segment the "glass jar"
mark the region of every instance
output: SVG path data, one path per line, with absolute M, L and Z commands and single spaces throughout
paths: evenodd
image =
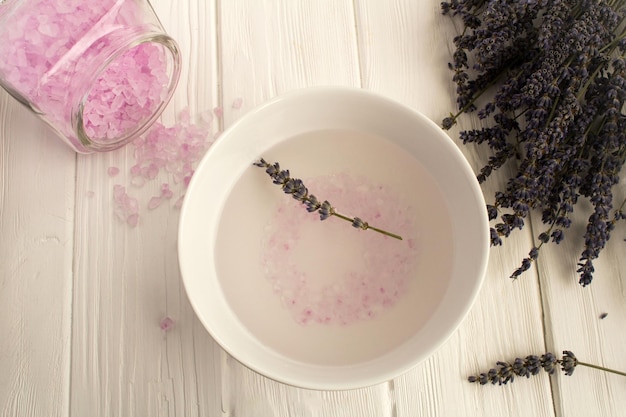
M 181 58 L 176 42 L 166 34 L 148 0 L 0 0 L 0 85 L 52 127 L 63 140 L 77 152 L 84 153 L 113 150 L 127 144 L 145 131 L 160 115 L 172 96 L 180 75 Z

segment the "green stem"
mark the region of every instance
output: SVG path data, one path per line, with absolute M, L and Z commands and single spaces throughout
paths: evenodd
M 341 214 L 334 211 L 332 211 L 331 215 L 335 216 L 341 219 L 351 222 L 353 221 L 353 219 L 347 216 Z
M 371 226 L 367 223 L 364 229 L 365 230 L 370 229 L 377 232 L 382 234 L 399 240 L 403 240 L 404 239 L 400 236 L 396 234 L 386 231 L 382 229 Z M 348 221 L 352 223 L 354 219 L 336 212 L 332 211 L 331 215 L 335 216 L 341 219 Z
M 577 360 L 577 364 L 579 365 L 588 367 L 612 373 L 623 376 L 626 376 L 626 372 L 623 372 L 604 367 L 587 363 Z
M 383 230 L 375 227 L 371 226 L 368 225 L 367 229 L 370 229 L 377 232 L 385 235 L 399 240 L 403 240 L 404 239 L 400 236 Z

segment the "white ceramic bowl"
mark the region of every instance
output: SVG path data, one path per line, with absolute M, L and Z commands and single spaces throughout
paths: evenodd
M 459 149 L 437 125 L 419 113 L 386 98 L 362 90 L 338 88 L 312 88 L 281 96 L 244 115 L 213 144 L 199 165 L 189 187 L 181 213 L 178 242 L 180 270 L 191 305 L 211 336 L 232 356 L 251 369 L 283 383 L 311 389 L 349 389 L 381 383 L 399 376 L 429 356 L 452 334 L 466 316 L 479 291 L 485 273 L 489 249 L 488 228 L 484 199 L 473 172 Z M 295 177 L 304 179 L 339 201 L 345 196 L 345 207 L 373 216 L 364 220 L 399 229 L 389 231 L 405 235 L 401 241 L 353 228 L 347 223 L 334 218 L 321 222 L 278 188 L 262 170 L 251 165 L 262 156 L 269 162 L 279 161 Z

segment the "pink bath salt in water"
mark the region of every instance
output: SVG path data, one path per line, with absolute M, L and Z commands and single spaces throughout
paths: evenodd
M 165 99 L 167 94 L 167 87 L 169 82 L 166 59 L 163 47 L 150 43 L 143 43 L 125 52 L 121 57 L 112 62 L 103 73 L 99 76 L 89 94 L 83 109 L 83 123 L 85 132 L 88 137 L 105 143 L 128 135 L 141 126 L 150 118 Z
M 396 193 L 365 178 L 356 178 L 346 173 L 303 180 L 310 194 L 314 194 L 320 201 L 327 200 L 342 214 L 352 217 L 357 216 L 374 226 L 402 236 L 402 241 L 368 230 L 358 230 L 351 223 L 334 217 L 320 222 L 318 213 L 309 213 L 300 202 L 286 196 L 279 205 L 266 229 L 261 256 L 262 267 L 274 293 L 296 322 L 303 324 L 347 325 L 373 319 L 393 307 L 408 291 L 419 261 L 420 244 L 415 224 L 415 210 Z

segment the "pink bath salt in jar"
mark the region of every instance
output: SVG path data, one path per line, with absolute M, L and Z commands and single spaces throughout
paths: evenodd
M 160 115 L 171 98 L 180 76 L 181 59 L 179 49 L 175 41 L 167 35 L 148 1 L 141 0 L 0 0 L 0 85 L 14 97 L 51 126 L 62 139 L 76 151 L 82 153 L 109 151 L 125 145 L 146 131 Z

